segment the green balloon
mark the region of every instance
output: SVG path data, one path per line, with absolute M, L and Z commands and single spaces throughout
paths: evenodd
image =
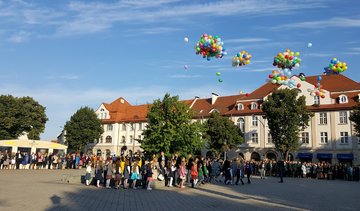
M 216 72 L 216 76 L 220 76 L 222 74 L 220 72 Z
M 218 79 L 218 82 L 222 83 L 224 81 L 222 79 Z

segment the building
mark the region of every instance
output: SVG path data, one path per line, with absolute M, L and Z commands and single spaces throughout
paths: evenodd
M 322 76 L 321 84 L 325 94 L 325 98 L 311 95 L 308 89 L 313 89 L 317 81 L 317 76 L 306 77 L 305 82 L 296 77 L 295 80 L 302 84 L 298 90 L 300 95 L 305 96 L 308 109 L 314 113 L 308 128 L 301 132 L 299 139 L 301 146 L 297 152 L 290 152 L 289 159 L 295 159 L 311 161 L 325 160 L 334 163 L 341 162 L 360 163 L 359 152 L 360 143 L 354 132 L 353 126 L 349 118 L 351 109 L 359 102 L 360 94 L 360 84 L 340 74 L 338 75 Z M 244 133 L 244 143 L 231 153 L 232 157 L 238 155 L 248 159 L 260 160 L 265 158 L 277 160 L 279 156 L 274 147 L 264 114 L 261 109 L 261 105 L 267 97 L 275 89 L 287 88 L 287 86 L 267 83 L 250 93 L 228 96 L 219 96 L 213 92 L 211 98 L 203 98 L 195 97 L 194 99 L 181 101 L 187 104 L 195 111 L 194 120 L 205 121 L 215 111 L 230 118 Z M 98 142 L 89 145 L 93 152 L 104 156 L 112 154 L 119 155 L 125 147 L 133 152 L 141 149 L 137 140 L 143 138 L 142 133 L 146 125 L 146 115 L 148 111 L 148 105 L 131 105 L 122 97 L 109 104 L 103 102 L 96 111 L 97 116 L 102 120 L 105 131 Z
M 66 154 L 68 146 L 57 143 L 48 141 L 35 140 L 31 140 L 19 139 L 17 140 L 0 140 L 0 150 L 3 154 L 4 153 L 6 149 L 9 153 L 15 153 L 19 151 L 23 153 L 28 153 L 28 154 L 41 152 L 39 153 L 46 154 L 44 153 L 51 154 L 53 153 L 58 154 Z

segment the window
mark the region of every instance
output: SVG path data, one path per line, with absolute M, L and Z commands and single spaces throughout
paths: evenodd
M 130 143 L 133 143 L 133 137 L 134 136 L 130 135 Z
M 268 133 L 268 139 L 267 143 L 270 143 L 268 144 L 273 143 L 272 140 L 272 138 L 271 133 Z
M 138 129 L 140 132 L 142 129 L 142 123 L 140 121 Z
M 113 125 L 109 124 L 107 126 L 107 131 L 112 131 L 113 129 Z
M 239 103 L 237 105 L 237 110 L 243 110 L 244 108 L 243 104 Z
M 304 144 L 309 144 L 309 133 L 307 132 L 302 132 L 301 135 L 301 143 Z
M 328 142 L 328 137 L 327 132 L 321 132 L 320 135 L 320 140 L 321 138 L 320 143 L 323 144 L 327 144 Z
M 348 123 L 347 112 L 348 111 L 340 111 L 339 114 L 339 120 L 340 124 L 347 124 Z
M 105 111 L 102 107 L 100 110 L 101 111 Z
M 340 137 L 341 144 L 348 144 L 348 132 L 340 132 L 340 136 L 341 138 Z
M 316 105 L 320 105 L 320 96 L 314 96 L 314 104 Z
M 125 143 L 125 136 L 122 136 L 121 141 L 123 143 Z
M 138 141 L 141 141 L 142 139 L 141 135 L 138 135 Z
M 103 113 L 99 114 L 101 115 L 100 119 L 103 119 Z
M 237 125 L 244 134 L 245 131 L 245 122 L 243 118 L 239 118 L 237 121 Z
M 348 99 L 346 95 L 340 95 L 339 98 L 339 103 L 347 103 L 348 101 Z
M 252 133 L 252 138 L 251 136 L 252 143 L 258 143 L 258 134 L 256 133 Z
M 319 112 L 320 118 L 320 124 L 323 125 L 327 124 L 327 113 L 323 112 L 321 112 L 320 114 Z
M 258 120 L 257 116 L 254 116 L 253 114 L 252 119 L 252 126 L 258 126 Z
M 126 125 L 124 124 L 122 124 L 122 130 L 125 131 L 126 131 Z
M 130 125 L 130 130 L 133 131 L 134 129 L 134 124 L 132 122 Z
M 257 103 L 253 102 L 252 104 L 251 102 L 251 110 L 257 109 Z
M 112 143 L 112 137 L 111 136 L 107 136 L 106 139 L 106 143 Z

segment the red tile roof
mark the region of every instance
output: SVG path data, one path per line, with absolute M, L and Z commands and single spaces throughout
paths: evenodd
M 279 87 L 279 85 L 268 83 L 266 83 L 249 94 L 244 94 L 218 97 L 213 105 L 212 102 L 212 98 L 205 98 L 203 99 L 197 98 L 189 100 L 184 100 L 180 101 L 192 107 L 191 108 L 195 111 L 194 118 L 206 118 L 210 116 L 210 112 L 214 109 L 218 110 L 222 114 L 227 116 L 240 115 L 261 114 L 263 113 L 260 108 L 263 98 Z M 335 104 L 315 106 L 311 106 L 307 107 L 312 111 L 329 110 L 336 110 L 349 109 L 356 105 L 359 99 L 358 95 L 360 92 L 360 83 L 354 81 L 340 74 L 338 75 L 322 76 L 321 83 L 324 89 L 329 91 L 332 99 L 335 99 Z M 150 104 L 138 105 L 134 106 L 129 103 L 123 98 L 119 98 L 109 104 L 103 103 L 106 108 L 110 113 L 110 119 L 101 120 L 104 122 L 102 123 L 127 122 L 145 122 Z M 332 93 L 335 92 L 343 92 L 348 96 L 349 102 L 340 105 L 337 99 L 341 93 Z M 316 85 L 318 76 L 305 77 L 307 82 Z M 257 109 L 251 110 L 250 107 L 252 102 L 256 102 L 258 107 Z M 237 103 L 242 103 L 245 108 L 242 110 L 237 110 Z

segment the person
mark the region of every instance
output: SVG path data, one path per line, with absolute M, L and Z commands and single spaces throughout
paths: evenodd
M 229 160 L 227 158 L 224 162 L 223 167 L 223 169 L 222 169 L 224 173 L 225 179 L 224 183 L 227 184 L 231 183 L 231 178 L 230 169 L 231 171 L 230 165 L 231 165 Z
M 201 163 L 199 163 L 198 168 L 198 183 L 199 185 L 204 184 L 203 181 L 204 181 L 204 177 L 203 164 Z
M 21 163 L 22 169 L 28 169 L 29 157 L 28 153 L 26 152 L 25 152 Z
M 112 166 L 112 159 L 108 159 L 106 165 L 106 170 L 107 168 L 106 175 L 106 188 L 108 189 L 112 188 L 110 186 L 110 182 L 112 178 L 113 169 Z
M 279 172 L 280 181 L 278 182 L 283 183 L 283 178 L 285 170 L 285 165 L 283 160 L 281 159 L 277 162 L 278 174 Z
M 3 160 L 3 169 L 9 169 L 9 166 L 11 162 L 11 158 L 8 152 L 8 150 L 6 150 L 4 151 Z
M 91 160 L 87 165 L 86 169 L 86 173 L 85 177 L 86 181 L 86 186 L 89 186 L 90 184 L 91 174 L 92 170 L 91 165 L 92 165 Z
M 265 162 L 263 161 L 261 161 L 259 165 L 260 178 L 263 179 L 265 179 Z
M 151 183 L 153 179 L 152 174 L 153 176 L 152 166 L 150 162 L 149 161 L 146 165 L 146 174 L 147 186 L 147 190 L 152 190 L 151 185 Z
M 231 164 L 231 168 L 230 172 L 231 178 L 231 184 L 234 184 L 235 178 L 237 175 L 237 170 L 238 162 L 236 161 L 240 160 L 238 158 L 234 158 L 233 162 Z
M 185 164 L 185 160 L 182 160 L 181 163 L 179 170 L 180 182 L 179 188 L 184 188 L 184 185 L 186 177 L 186 176 L 185 170 L 186 171 L 185 167 L 186 169 Z
M 172 158 L 171 163 L 169 167 L 169 173 L 168 177 L 169 177 L 168 187 L 173 187 L 173 179 L 175 175 L 175 172 L 177 168 L 176 167 L 176 161 L 177 160 L 173 159 Z
M 242 185 L 244 185 L 244 183 L 242 179 L 244 174 L 243 173 L 243 168 L 244 168 L 243 164 L 243 160 L 239 160 L 241 159 L 237 160 L 237 169 L 236 173 L 237 179 L 235 184 L 238 185 L 239 180 L 240 180 Z
M 136 186 L 136 182 L 139 176 L 139 168 L 137 163 L 136 161 L 134 162 L 133 163 L 131 171 L 133 173 L 131 174 L 132 186 L 133 189 L 137 189 Z
M 103 179 L 103 175 L 102 177 L 103 171 L 103 165 L 102 160 L 98 160 L 96 164 L 95 171 L 95 177 L 97 184 L 96 182 L 96 186 L 99 188 L 100 187 L 100 183 Z
M 121 170 L 120 157 L 117 157 L 117 158 L 115 162 L 115 189 L 119 189 L 120 188 L 121 180 Z
M 131 172 L 130 166 L 130 162 L 129 158 L 125 158 L 124 171 L 124 184 L 123 182 L 124 189 L 128 189 L 128 181 L 130 178 L 130 170 Z
M 193 161 L 191 169 L 191 180 L 192 188 L 195 188 L 196 185 L 198 180 L 198 172 L 197 163 L 194 161 Z
M 149 161 L 146 160 L 144 164 L 146 164 L 141 167 L 142 183 L 142 188 L 144 189 L 148 188 L 147 187 L 148 178 L 147 180 L 148 175 L 147 174 Z M 152 177 L 152 172 L 151 175 Z
M 246 161 L 244 167 L 244 172 L 247 176 L 247 183 L 250 184 L 251 184 L 250 178 L 252 171 L 253 171 L 252 166 L 249 161 Z

